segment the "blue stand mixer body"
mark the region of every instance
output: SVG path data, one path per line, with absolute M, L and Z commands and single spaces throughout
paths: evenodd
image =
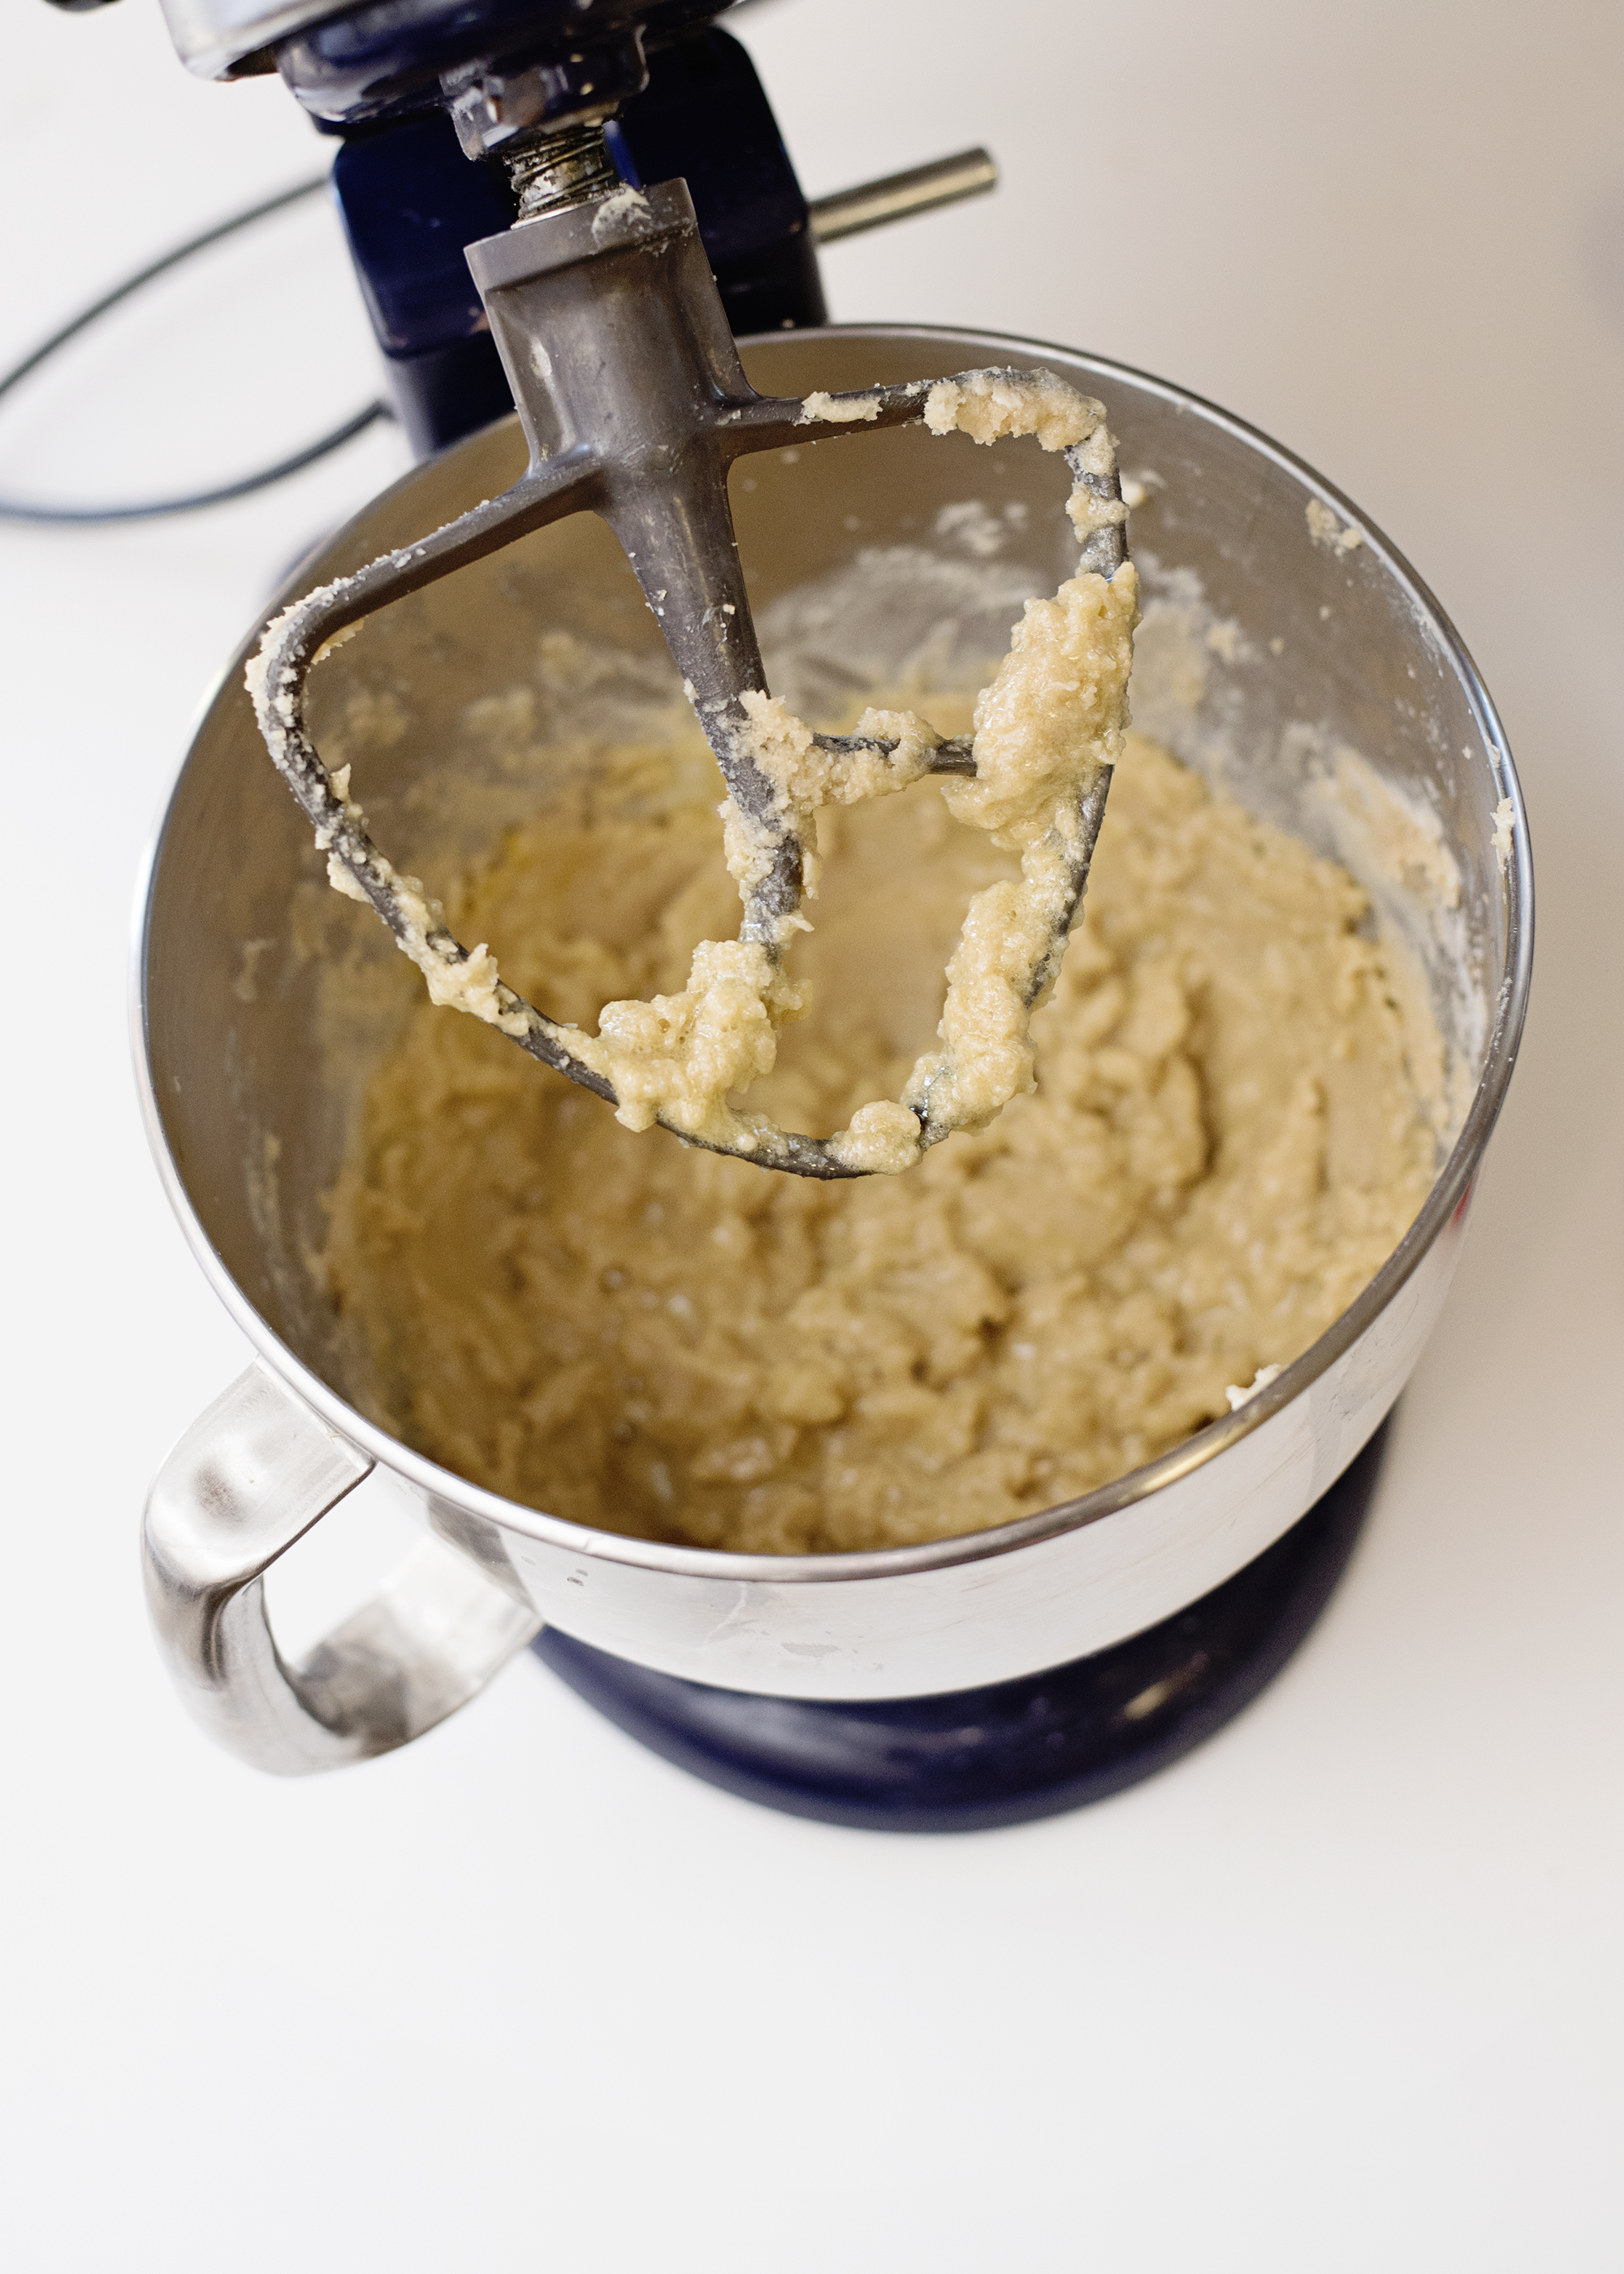
M 365 297 L 387 365 L 395 405 L 417 456 L 427 456 L 508 412 L 512 400 L 462 248 L 508 228 L 515 218 L 512 195 L 500 165 L 464 157 L 449 119 L 439 107 L 327 128 L 344 137 L 331 177 Z M 807 206 L 764 93 L 746 50 L 726 33 L 707 26 L 647 56 L 648 81 L 605 132 L 621 177 L 634 187 L 680 177 L 693 197 L 706 251 L 736 335 L 819 324 L 827 318 Z

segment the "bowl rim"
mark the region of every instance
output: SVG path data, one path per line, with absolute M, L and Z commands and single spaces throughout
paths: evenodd
M 1019 335 L 931 325 L 859 323 L 741 337 L 741 354 L 826 338 L 883 344 L 939 343 L 989 363 L 1056 357 L 1109 387 L 1120 379 L 1235 438 L 1284 471 L 1361 533 L 1363 545 L 1402 587 L 1456 673 L 1474 715 L 1494 784 L 1513 809 L 1512 847 L 1505 867 L 1507 952 L 1484 1067 L 1462 1127 L 1420 1209 L 1401 1241 L 1349 1307 L 1267 1387 L 1157 1457 L 1077 1498 L 988 1529 L 912 1545 L 860 1551 L 778 1555 L 696 1547 L 605 1532 L 509 1501 L 423 1456 L 356 1411 L 276 1335 L 227 1268 L 195 1209 L 165 1139 L 156 1091 L 146 998 L 154 888 L 172 815 L 199 734 L 222 697 L 235 689 L 261 630 L 258 622 L 204 696 L 142 862 L 135 898 L 130 1001 L 132 1040 L 142 1121 L 166 1194 L 194 1255 L 226 1309 L 280 1379 L 335 1432 L 430 1498 L 568 1554 L 691 1579 L 782 1586 L 893 1579 L 1001 1556 L 1079 1529 L 1132 1508 L 1218 1457 L 1290 1405 L 1351 1348 L 1403 1288 L 1439 1236 L 1467 1202 L 1515 1064 L 1530 990 L 1533 941 L 1533 865 L 1525 806 L 1503 725 L 1469 649 L 1435 596 L 1387 535 L 1336 486 L 1268 434 L 1189 390 L 1120 361 Z M 380 492 L 292 570 L 266 614 L 305 587 L 312 567 L 381 504 L 400 496 L 422 476 L 419 464 Z M 429 463 L 438 466 L 516 421 L 516 413 L 463 438 Z

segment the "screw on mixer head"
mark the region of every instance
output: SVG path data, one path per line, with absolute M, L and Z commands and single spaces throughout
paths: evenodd
M 538 215 L 468 249 L 530 449 L 528 470 L 506 494 L 294 605 L 268 629 L 250 681 L 270 753 L 312 821 L 338 888 L 371 903 L 428 977 L 432 996 L 485 1017 L 536 1057 L 628 1111 L 601 1043 L 546 1017 L 501 983 L 484 950 L 470 956 L 413 879 L 402 877 L 371 842 L 361 811 L 326 769 L 304 723 L 304 679 L 323 647 L 372 611 L 568 514 L 592 509 L 615 531 L 655 614 L 726 783 L 744 912 L 736 952 L 769 994 L 796 930 L 808 863 L 807 801 L 789 795 L 762 742 L 766 684 L 726 495 L 727 468 L 742 455 L 850 433 L 853 427 L 924 423 L 936 403 L 968 394 L 1058 393 L 1085 415 L 1063 434 L 1074 479 L 1071 512 L 1083 542 L 1081 567 L 1109 578 L 1126 555 L 1123 517 L 1110 442 L 1094 407 L 1040 374 L 980 374 L 797 400 L 759 397 L 747 383 L 682 184 L 588 189 L 596 154 L 577 132 L 514 147 L 514 175 Z M 643 1114 L 691 1142 L 807 1176 L 846 1178 L 876 1164 L 861 1145 L 797 1134 L 729 1109 L 722 1126 L 687 1116 L 666 1098 Z M 1022 982 L 1028 1007 L 1050 986 L 1085 885 L 1110 771 L 1099 766 L 1060 823 L 1043 917 Z M 892 737 L 808 737 L 830 779 L 855 766 L 905 764 Z M 919 1150 L 962 1125 L 926 1086 L 896 1109 Z M 924 729 L 905 761 L 914 772 L 974 772 L 974 752 Z

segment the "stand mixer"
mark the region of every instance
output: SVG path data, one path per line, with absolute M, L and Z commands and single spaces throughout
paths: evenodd
M 320 126 L 343 138 L 333 184 L 406 433 L 425 456 L 518 408 L 530 464 L 505 493 L 297 600 L 271 628 L 259 672 L 259 718 L 277 763 L 346 877 L 423 960 L 460 968 L 467 951 L 425 922 L 303 727 L 303 679 L 327 644 L 372 611 L 582 506 L 611 523 L 657 615 L 737 806 L 772 838 L 746 909 L 745 935 L 776 955 L 798 915 L 804 847 L 774 807 L 750 746 L 741 697 L 764 685 L 728 516 L 725 472 L 734 456 L 924 419 L 931 382 L 770 399 L 748 388 L 732 336 L 821 324 L 813 222 L 747 56 L 716 25 L 714 0 L 395 0 L 338 9 L 327 0 L 162 0 L 182 59 L 209 79 L 277 72 Z M 533 1645 L 567 1681 L 644 1743 L 712 1781 L 803 1815 L 882 1828 L 966 1829 L 1047 1814 L 1129 1785 L 1198 1743 L 1256 1694 L 1312 1623 L 1350 1551 L 1379 1464 L 1379 1434 L 1304 1517 L 1216 1588 L 1107 1648 L 1036 1674 L 923 1696 L 768 1696 L 684 1678 L 544 1626 Z M 322 1766 L 398 1744 L 470 1695 L 490 1668 L 380 1721 L 365 1669 L 402 1651 L 410 1623 L 341 1630 L 303 1669 L 284 1666 L 264 1623 L 258 1575 L 296 1531 L 231 1588 L 196 1581 L 196 1510 L 211 1489 L 184 1445 L 155 1489 L 147 1525 L 149 1592 L 166 1649 L 199 1717 L 235 1750 L 282 1772 Z M 1126 555 L 1115 465 L 1082 436 L 1066 444 L 1083 568 L 1109 577 Z M 1069 885 L 1030 976 L 1030 1000 L 1040 997 L 1081 898 L 1109 772 L 1079 802 Z M 974 156 L 863 192 L 878 218 L 988 184 Z M 492 1022 L 572 1078 L 605 1090 L 544 1015 L 507 993 Z M 861 1173 L 822 1141 L 777 1132 L 743 1150 L 763 1165 L 821 1176 Z M 252 1690 L 298 1698 L 298 1741 L 247 1743 L 237 1701 Z M 893 756 L 885 741 L 821 738 L 831 763 Z M 936 742 L 930 771 L 972 772 L 967 746 Z M 359 1478 L 329 1456 L 331 1504 Z

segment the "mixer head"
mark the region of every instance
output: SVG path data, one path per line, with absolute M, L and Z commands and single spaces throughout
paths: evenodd
M 646 85 L 646 48 L 724 14 L 733 0 L 159 0 L 177 49 L 186 67 L 205 79 L 229 79 L 277 72 L 313 117 L 346 126 L 387 118 L 438 100 L 462 106 L 470 154 L 477 154 L 533 126 L 589 115 L 607 117 Z
M 699 212 L 702 231 L 735 333 L 819 323 L 825 316 L 815 249 L 818 231 L 746 49 L 716 26 L 724 0 L 379 0 L 359 6 L 327 0 L 162 0 L 181 58 L 199 75 L 223 79 L 277 72 L 322 132 L 340 139 L 331 184 L 387 369 L 395 408 L 416 455 L 425 456 L 510 410 L 512 405 L 462 250 L 516 218 L 508 157 L 517 145 L 589 129 L 589 151 L 605 130 L 616 167 L 632 183 L 687 178 Z M 985 154 L 979 177 L 965 177 L 960 193 L 990 183 Z M 909 204 L 934 201 L 925 188 Z

